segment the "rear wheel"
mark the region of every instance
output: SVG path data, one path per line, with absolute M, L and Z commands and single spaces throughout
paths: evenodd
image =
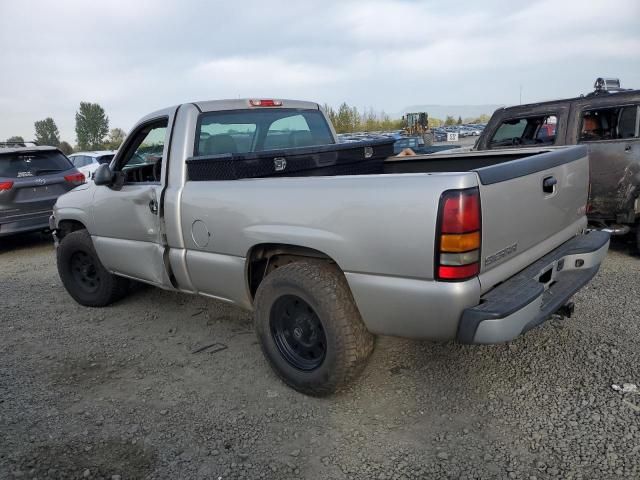
M 57 263 L 59 275 L 68 293 L 79 303 L 84 306 L 99 307 L 106 306 L 123 297 L 128 290 L 129 283 L 127 279 L 113 275 L 104 268 L 96 253 L 90 236 L 86 230 L 79 230 L 67 234 L 62 240 L 57 250 Z
M 374 345 L 374 337 L 367 330 L 360 316 L 344 276 L 335 266 L 323 262 L 301 261 L 281 267 L 268 275 L 260 285 L 256 294 L 254 320 L 257 333 L 264 353 L 274 371 L 290 386 L 303 393 L 313 395 L 324 395 L 332 393 L 344 387 L 362 371 Z

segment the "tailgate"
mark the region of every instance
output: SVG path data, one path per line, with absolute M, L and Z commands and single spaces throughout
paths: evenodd
M 475 170 L 479 177 L 482 220 L 482 263 L 480 279 L 483 292 L 529 265 L 578 233 L 586 226 L 586 204 L 588 199 L 589 163 L 586 147 L 576 146 L 554 150 L 509 162 Z

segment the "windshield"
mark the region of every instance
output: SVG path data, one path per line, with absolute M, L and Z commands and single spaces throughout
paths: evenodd
M 224 112 L 205 113 L 201 116 L 197 132 L 196 155 L 209 155 L 229 153 L 247 153 L 278 149 L 333 144 L 334 140 L 328 125 L 322 113 L 318 110 L 292 109 L 271 109 L 267 110 L 249 109 Z
M 16 152 L 4 154 L 0 154 L 0 177 L 15 178 L 31 177 L 41 175 L 52 174 L 74 168 L 69 160 L 62 154 L 56 151 L 26 151 L 24 152 Z

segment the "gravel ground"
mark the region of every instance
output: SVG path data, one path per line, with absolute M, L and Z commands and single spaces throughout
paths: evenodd
M 576 314 L 569 320 L 553 320 L 508 345 L 482 347 L 427 343 L 381 337 L 365 372 L 349 391 L 324 399 L 308 398 L 284 386 L 273 374 L 260 353 L 247 313 L 215 301 L 143 287 L 112 307 L 99 310 L 78 307 L 65 292 L 56 274 L 53 245 L 37 235 L 0 240 L 0 327 L 0 478 L 223 478 L 398 479 L 421 478 L 640 478 L 640 395 L 613 391 L 611 384 L 640 383 L 640 329 L 636 314 L 640 309 L 640 261 L 625 243 L 616 243 L 597 278 L 576 296 Z M 193 353 L 214 342 L 218 345 Z

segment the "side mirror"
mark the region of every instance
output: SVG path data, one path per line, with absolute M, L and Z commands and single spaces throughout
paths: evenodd
M 103 185 L 110 186 L 113 182 L 113 173 L 110 169 L 108 164 L 101 164 L 96 170 L 94 174 L 94 183 L 97 185 Z

